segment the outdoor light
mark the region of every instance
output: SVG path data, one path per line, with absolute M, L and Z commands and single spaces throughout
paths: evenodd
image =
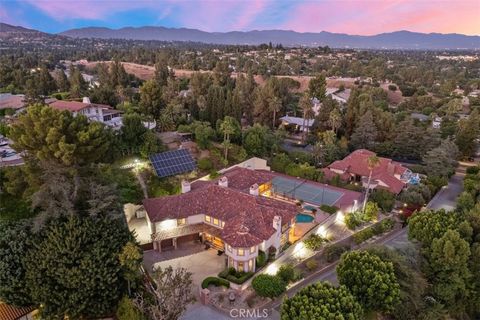
M 278 266 L 274 263 L 273 263 L 269 265 L 266 270 L 266 273 L 270 275 L 276 275 L 278 271 Z
M 326 229 L 323 225 L 321 226 L 317 229 L 316 234 L 321 236 L 323 238 L 327 238 L 327 231 Z
M 340 224 L 344 224 L 345 223 L 344 219 L 345 219 L 344 215 L 342 211 L 338 211 L 337 214 L 337 218 L 336 216 L 335 222 L 336 222 Z
M 303 242 L 298 242 L 300 243 L 297 243 L 294 249 L 293 254 L 297 259 L 302 259 L 307 257 L 308 251 L 308 250 Z

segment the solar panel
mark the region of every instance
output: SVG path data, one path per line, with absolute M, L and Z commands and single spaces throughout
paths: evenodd
M 187 149 L 178 149 L 180 150 L 169 151 L 161 153 L 154 154 L 149 156 L 151 162 L 156 172 L 159 177 L 164 177 L 171 176 L 183 173 L 190 172 L 196 169 L 196 163 Z

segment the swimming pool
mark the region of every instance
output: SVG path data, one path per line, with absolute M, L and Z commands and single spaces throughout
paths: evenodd
M 309 223 L 313 222 L 314 219 L 315 218 L 310 215 L 300 213 L 296 215 L 296 222 L 299 223 Z

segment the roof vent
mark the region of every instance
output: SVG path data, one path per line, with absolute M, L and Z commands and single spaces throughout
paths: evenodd
M 224 187 L 228 187 L 228 178 L 225 176 L 223 176 L 219 179 L 218 184 L 219 186 Z
M 191 190 L 191 186 L 190 182 L 186 180 L 182 180 L 181 184 L 181 188 L 182 194 L 185 193 L 190 192 Z
M 253 184 L 250 188 L 249 192 L 251 195 L 258 196 L 259 194 L 259 188 L 258 184 L 254 183 L 256 184 Z

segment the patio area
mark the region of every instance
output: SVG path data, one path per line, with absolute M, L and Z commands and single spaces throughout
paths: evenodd
M 197 290 L 204 279 L 209 276 L 217 276 L 218 273 L 226 268 L 226 255 L 217 256 L 217 250 L 210 249 L 208 250 L 203 250 L 204 246 L 202 244 L 202 250 L 198 252 L 181 257 L 172 259 L 154 262 L 151 267 L 155 269 L 159 267 L 164 268 L 171 266 L 175 269 L 183 267 L 192 273 L 193 284 L 195 288 L 194 292 L 198 294 L 199 290 Z M 147 254 L 155 253 L 163 258 L 165 254 L 170 252 L 164 252 L 160 254 L 154 251 L 149 251 L 144 253 L 144 264 L 146 264 L 145 260 Z M 182 250 L 178 249 L 172 252 Z

